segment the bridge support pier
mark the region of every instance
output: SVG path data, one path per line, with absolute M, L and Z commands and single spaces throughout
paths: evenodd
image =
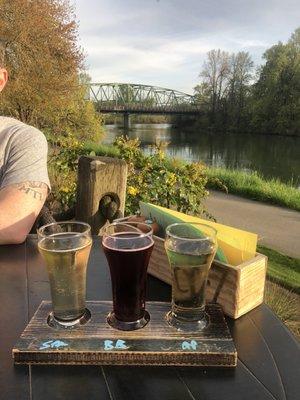
M 126 112 L 125 114 L 124 112 L 124 129 L 125 131 L 129 130 L 130 126 L 130 114 Z

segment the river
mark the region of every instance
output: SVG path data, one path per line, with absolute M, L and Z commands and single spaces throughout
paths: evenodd
M 278 178 L 284 182 L 292 182 L 294 186 L 300 186 L 300 137 L 290 137 L 266 135 L 232 134 L 213 134 L 185 131 L 181 129 L 177 129 L 168 124 L 136 124 L 132 126 L 127 134 L 131 138 L 139 138 L 143 149 L 147 154 L 151 151 L 149 146 L 158 140 L 170 142 L 166 152 L 169 156 L 179 158 L 188 161 L 201 161 L 211 166 L 231 168 L 239 169 L 247 171 L 257 171 L 266 178 Z M 106 136 L 105 143 L 111 143 L 116 136 L 125 134 L 122 126 L 112 125 L 105 125 Z

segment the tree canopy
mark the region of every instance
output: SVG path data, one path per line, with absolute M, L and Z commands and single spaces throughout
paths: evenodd
M 9 83 L 1 95 L 0 100 L 0 111 L 2 115 L 11 115 L 25 122 L 49 131 L 54 135 L 72 133 L 79 137 L 87 135 L 93 137 L 99 135 L 101 131 L 100 117 L 96 114 L 92 104 L 84 100 L 86 90 L 80 83 L 80 74 L 84 69 L 84 54 L 78 44 L 78 28 L 73 8 L 68 0 L 0 0 L 0 37 L 5 44 L 5 65 L 9 73 Z
M 300 27 L 292 35 L 289 41 L 285 44 L 280 42 L 266 51 L 263 56 L 265 64 L 258 68 L 256 82 L 253 69 L 254 64 L 248 52 L 240 52 L 233 54 L 220 50 L 212 50 L 208 53 L 199 76 L 202 80 L 195 88 L 195 95 L 197 100 L 202 106 L 204 112 L 202 116 L 198 118 L 198 124 L 204 128 L 209 128 L 220 131 L 278 134 L 300 135 Z
M 203 65 L 200 75 L 202 81 L 199 85 L 195 87 L 195 94 L 199 102 L 202 103 L 208 116 L 208 121 L 210 126 L 217 129 L 229 130 L 244 129 L 243 123 L 245 122 L 246 104 L 246 100 L 249 90 L 249 86 L 252 76 L 253 63 L 249 54 L 245 52 L 240 52 L 231 54 L 219 49 L 210 51 L 207 55 L 207 60 Z
M 289 41 L 285 44 L 280 42 L 266 51 L 263 56 L 266 62 L 260 69 L 259 78 L 253 87 L 253 128 L 264 133 L 291 134 L 296 134 L 300 135 L 300 27 L 292 35 Z

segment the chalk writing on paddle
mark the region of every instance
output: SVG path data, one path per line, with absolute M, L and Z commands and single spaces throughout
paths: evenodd
M 189 341 L 191 342 L 186 341 L 182 342 L 181 346 L 182 348 L 182 350 L 196 350 L 198 345 L 197 341 L 193 340 Z
M 124 350 L 129 348 L 130 347 L 126 346 L 126 342 L 123 340 L 118 339 L 115 343 L 111 340 L 105 340 L 104 343 L 104 350 L 116 350 L 114 349 L 120 350 Z
M 63 347 L 68 346 L 68 343 L 66 343 L 60 340 L 50 340 L 43 343 L 42 344 L 39 348 L 39 350 L 43 350 L 49 348 L 57 349 Z

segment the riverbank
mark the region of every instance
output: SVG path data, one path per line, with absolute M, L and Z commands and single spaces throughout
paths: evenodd
M 293 210 L 300 211 L 300 190 L 289 184 L 283 183 L 277 179 L 265 179 L 256 172 L 245 172 L 238 170 L 208 167 L 207 172 L 209 179 L 207 187 L 210 189 L 220 190 L 224 192 L 226 191 L 231 194 L 235 194 L 250 199 L 270 204 L 279 205 Z M 92 152 L 96 155 L 103 156 L 118 157 L 119 153 L 118 149 L 112 145 L 107 145 L 92 143 L 86 143 L 85 149 Z M 186 163 L 183 161 L 179 161 L 177 162 Z
M 246 172 L 238 170 L 222 168 L 214 168 L 210 167 L 207 171 L 209 178 L 210 178 L 208 187 L 213 189 L 220 190 L 220 183 L 216 180 L 220 180 L 230 194 L 235 194 L 246 198 L 272 204 L 278 205 L 299 211 L 300 211 L 300 190 L 289 184 L 283 183 L 277 179 L 270 179 L 268 180 L 264 178 L 256 172 Z

